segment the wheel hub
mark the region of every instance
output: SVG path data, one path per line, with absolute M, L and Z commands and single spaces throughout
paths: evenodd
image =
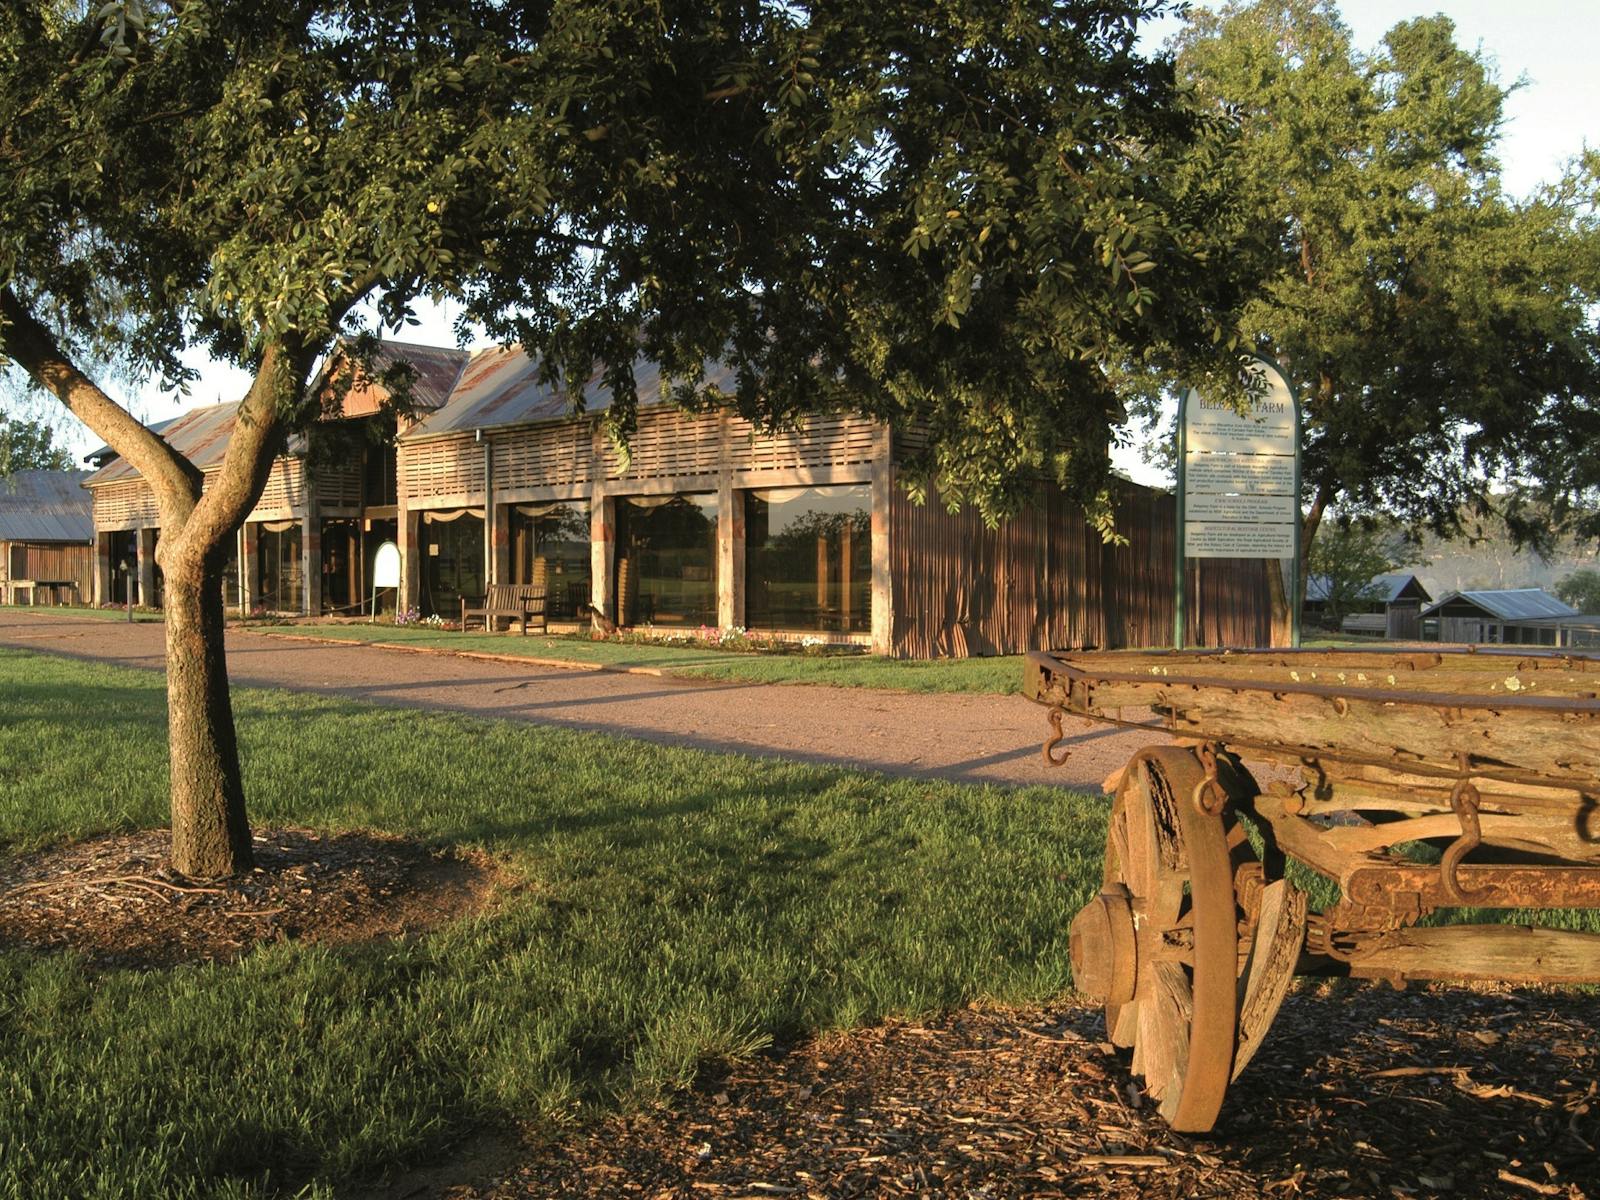
M 1070 954 L 1075 986 L 1097 1004 L 1120 1005 L 1132 1000 L 1136 991 L 1137 965 L 1135 926 L 1129 896 L 1125 887 L 1114 883 L 1098 895 L 1075 916 L 1070 928 Z

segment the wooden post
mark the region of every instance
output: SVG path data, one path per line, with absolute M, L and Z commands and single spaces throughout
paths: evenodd
M 157 601 L 155 550 L 156 528 L 141 528 L 136 531 L 136 570 L 137 592 L 133 602 L 140 606 L 154 607 Z
M 878 432 L 879 443 L 874 457 L 870 487 L 871 513 L 871 597 L 870 606 L 871 649 L 874 654 L 890 655 L 894 653 L 893 635 L 894 627 L 892 576 L 890 560 L 890 508 L 892 493 L 891 437 L 889 427 L 885 424 Z
M 321 523 L 319 510 L 315 500 L 308 497 L 301 522 L 302 568 L 302 610 L 305 615 L 318 616 L 322 613 L 323 590 L 323 565 L 321 547 Z
M 111 602 L 112 571 L 111 558 L 111 534 L 97 531 L 95 535 L 94 552 L 92 566 L 92 604 L 97 607 Z
M 614 594 L 615 499 L 606 494 L 603 484 L 597 483 L 591 497 L 591 604 L 594 610 L 610 620 L 621 622 L 615 610 Z
M 260 602 L 259 528 L 255 522 L 246 521 L 241 528 L 241 615 L 249 616 Z
M 397 544 L 401 558 L 400 588 L 397 603 L 397 613 L 402 613 L 418 606 L 420 599 L 420 549 L 419 526 L 420 514 L 413 512 L 402 502 L 399 507 L 397 523 Z
M 718 494 L 717 560 L 716 564 L 718 625 L 724 629 L 745 624 L 745 528 L 744 493 L 733 488 L 731 474 L 725 472 L 719 477 Z

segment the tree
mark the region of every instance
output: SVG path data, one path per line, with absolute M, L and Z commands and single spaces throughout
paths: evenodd
M 1374 583 L 1375 578 L 1404 564 L 1395 550 L 1393 538 L 1384 536 L 1376 527 L 1356 522 L 1335 522 L 1321 533 L 1308 556 L 1308 576 L 1322 592 L 1326 625 L 1335 629 L 1340 628 L 1343 618 L 1362 603 L 1384 598 L 1381 586 Z
M 0 479 L 21 470 L 70 470 L 74 465 L 70 454 L 55 443 L 55 432 L 43 422 L 8 418 L 0 414 Z
M 219 579 L 228 537 L 254 505 L 285 427 L 316 415 L 306 384 L 315 363 L 368 299 L 395 325 L 419 295 L 458 297 L 467 317 L 541 355 L 547 377 L 580 388 L 597 363 L 615 400 L 603 420 L 621 443 L 634 424 L 633 362 L 641 352 L 663 363 L 672 399 L 689 406 L 725 401 L 770 424 L 841 406 L 928 427 L 927 477 L 994 517 L 1017 506 L 1030 478 L 1049 473 L 1091 495 L 1103 475 L 1115 394 L 1097 364 L 1119 358 L 1215 370 L 1237 297 L 1204 259 L 1204 234 L 1227 202 L 1207 177 L 1175 170 L 1206 123 L 1174 98 L 1171 64 L 1134 53 L 1135 22 L 1158 6 L 1139 0 L 897 0 L 870 6 L 634 0 L 508 5 L 491 0 L 309 0 L 286 6 L 243 0 L 20 0 L 0 12 L 0 351 L 136 467 L 155 492 L 163 531 L 174 865 L 190 875 L 221 875 L 249 864 L 250 846 L 223 652 Z M 92 363 L 184 383 L 183 353 L 199 346 L 254 373 L 219 472 L 202 493 L 200 473 L 106 394 Z M 703 384 L 708 359 L 732 365 L 739 387 L 725 398 Z
M 1279 0 L 1197 11 L 1179 41 L 1179 70 L 1200 100 L 1237 116 L 1239 151 L 1225 164 L 1240 201 L 1216 251 L 1264 282 L 1241 319 L 1248 340 L 1284 366 L 1304 407 L 1304 545 L 1311 547 L 1330 504 L 1348 516 L 1390 516 L 1409 528 L 1453 532 L 1462 513 L 1493 508 L 1492 483 L 1518 480 L 1564 494 L 1595 436 L 1600 382 L 1600 337 L 1590 316 L 1600 295 L 1600 239 L 1594 223 L 1595 157 L 1591 155 L 1566 179 L 1521 202 L 1502 193 L 1494 151 L 1507 94 L 1480 57 L 1455 45 L 1452 22 L 1441 16 L 1398 23 L 1370 55 L 1356 51 L 1331 2 Z M 1502 506 L 1524 537 L 1539 531 L 1527 508 Z
M 1590 568 L 1581 568 L 1562 578 L 1555 587 L 1555 593 L 1559 599 L 1587 615 L 1600 614 L 1600 571 Z

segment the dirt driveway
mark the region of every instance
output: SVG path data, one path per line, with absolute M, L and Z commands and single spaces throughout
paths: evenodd
M 227 636 L 230 676 L 237 684 L 280 687 L 389 705 L 437 709 L 614 733 L 666 743 L 881 770 L 895 774 L 1007 785 L 1050 784 L 1098 793 L 1102 781 L 1139 748 L 1166 738 L 1076 720 L 1065 726 L 1072 757 L 1063 768 L 1046 767 L 1039 750 L 1047 729 L 1042 709 L 1017 696 L 918 694 L 844 688 L 698 681 L 545 667 L 355 645 L 309 642 L 232 629 Z M 0 645 L 157 670 L 163 666 L 163 626 L 153 623 L 128 624 L 61 613 L 0 610 Z

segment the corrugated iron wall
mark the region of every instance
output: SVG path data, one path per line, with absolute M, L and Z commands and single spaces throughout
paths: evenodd
M 1121 485 L 1117 506 L 1117 528 L 1128 540 L 1127 546 L 1106 545 L 1086 523 L 1081 509 L 1052 487 L 1042 489 L 1037 502 L 1014 519 L 990 530 L 970 508 L 950 515 L 935 494 L 919 507 L 898 487 L 891 489 L 891 571 L 894 593 L 894 653 L 908 658 L 1002 654 L 1045 648 L 1159 647 L 1171 644 L 1175 505 L 1172 496 L 1133 484 Z M 1270 643 L 1271 625 L 1266 563 L 1256 560 L 1206 560 L 1190 564 L 1186 621 L 1190 646 L 1264 646 Z
M 91 594 L 92 547 L 85 544 L 33 543 L 0 543 L 0 578 L 57 581 L 73 581 L 77 586 L 81 599 L 86 602 Z

